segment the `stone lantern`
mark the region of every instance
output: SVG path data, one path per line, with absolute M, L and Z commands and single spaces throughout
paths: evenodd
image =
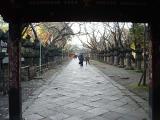
M 108 65 L 109 61 L 109 52 L 110 51 L 106 50 L 106 62 Z
M 39 65 L 40 63 L 40 41 L 36 40 L 35 40 L 33 48 L 34 53 L 33 60 L 34 65 Z
M 124 69 L 131 70 L 133 69 L 131 61 L 132 55 L 132 49 L 129 47 L 127 47 L 126 50 L 126 68 Z
M 117 66 L 119 65 L 119 49 L 120 48 L 116 47 L 114 49 L 114 65 Z
M 125 50 L 122 46 L 120 49 L 120 53 L 119 57 L 120 59 L 120 63 L 119 67 L 123 68 L 124 66 L 124 60 L 125 54 Z
M 7 46 L 8 32 L 4 33 L 1 29 L 0 31 L 0 87 L 4 95 L 5 94 L 6 94 L 8 89 L 7 88 L 7 82 L 5 80 L 5 72 L 6 68 L 5 70 L 6 67 L 4 67 L 3 60 L 7 55 Z M 8 69 L 8 66 L 7 67 Z
M 23 56 L 25 60 L 24 64 L 27 65 L 31 65 L 32 67 L 33 63 L 34 49 L 33 51 L 34 44 L 35 43 L 31 42 L 30 37 L 31 36 L 27 35 L 26 39 L 22 39 L 22 49 L 21 47 L 22 51 L 21 49 L 22 53 L 22 57 Z
M 136 50 L 135 49 L 136 57 L 136 69 L 139 71 L 141 71 L 142 57 L 142 55 L 143 49 L 142 49 L 140 44 L 138 44 Z
M 114 48 L 112 48 L 111 51 L 111 65 L 115 64 L 114 63 Z

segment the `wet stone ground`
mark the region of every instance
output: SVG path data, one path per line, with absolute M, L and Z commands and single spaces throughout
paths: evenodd
M 55 66 L 55 68 L 51 70 L 48 71 L 41 76 L 36 77 L 36 79 L 33 79 L 29 81 L 22 81 L 22 92 L 23 110 L 28 106 L 29 106 L 29 102 L 30 104 L 34 99 L 33 100 L 34 92 L 44 85 L 48 83 L 49 83 L 50 78 L 53 77 L 53 73 L 56 76 L 57 75 L 60 70 L 61 72 L 62 66 L 63 65 L 57 65 L 59 66 Z M 5 95 L 0 94 L 0 120 L 8 120 L 8 95 L 3 96 Z M 64 66 L 63 67 L 69 63 L 67 62 L 63 63 Z
M 120 68 L 116 66 L 107 64 L 101 62 L 95 61 L 91 61 L 92 65 L 93 65 L 113 80 L 120 84 L 126 88 L 130 91 L 134 93 L 138 96 L 145 100 L 146 101 L 148 101 L 149 95 L 149 91 L 148 86 L 142 86 L 138 87 L 138 83 L 142 75 L 142 73 L 140 72 L 136 72 L 136 70 L 125 70 L 124 68 Z M 147 84 L 150 81 L 146 81 Z
M 25 109 L 23 113 L 23 117 L 27 120 L 148 120 L 147 106 L 147 102 L 142 99 L 134 94 L 128 91 L 127 89 L 115 82 L 95 67 L 91 65 L 80 67 L 78 64 L 78 60 L 72 60 L 57 76 L 51 79 L 49 84 L 43 85 L 40 92 L 34 96 L 35 98 L 31 105 Z
M 26 120 L 148 120 L 148 102 L 143 99 L 135 94 L 129 91 L 124 87 L 113 80 L 96 67 L 93 64 L 81 67 L 78 65 L 78 60 L 74 59 L 70 63 L 66 64 L 62 67 L 58 67 L 59 70 L 55 69 L 48 72 L 42 77 L 46 79 L 37 79 L 32 82 L 24 83 L 25 87 L 24 86 L 23 92 L 30 91 L 23 95 L 27 97 L 23 97 L 24 101 L 23 102 L 23 117 Z M 33 85 L 34 87 L 30 87 Z

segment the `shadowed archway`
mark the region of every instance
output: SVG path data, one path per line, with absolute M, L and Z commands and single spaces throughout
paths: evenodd
M 28 1 L 20 0 L 22 1 L 14 0 L 4 0 L 0 5 L 0 12 L 7 22 L 9 22 L 9 32 L 10 36 L 9 41 L 9 69 L 10 67 L 9 76 L 9 108 L 10 120 L 22 120 L 21 99 L 21 93 L 20 70 L 20 39 L 21 31 L 23 27 L 26 23 L 32 22 L 47 21 L 103 21 L 136 22 L 148 22 L 151 28 L 152 44 L 153 49 L 152 52 L 152 68 L 152 74 L 150 88 L 151 91 L 150 96 L 152 98 L 152 102 L 151 106 L 152 110 L 152 120 L 160 120 L 160 109 L 157 105 L 160 100 L 160 97 L 158 93 L 159 89 L 160 81 L 160 75 L 158 71 L 160 71 L 159 52 L 160 40 L 159 42 L 160 36 L 159 34 L 160 30 L 160 24 L 156 21 L 159 21 L 159 16 L 154 14 L 159 10 L 159 5 L 157 1 L 137 0 L 88 0 L 87 1 L 83 0 L 26 0 Z

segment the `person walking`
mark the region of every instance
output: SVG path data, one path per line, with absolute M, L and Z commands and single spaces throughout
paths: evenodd
M 89 55 L 86 55 L 85 57 L 86 65 L 91 63 L 89 61 L 89 58 L 90 60 Z
M 77 57 L 79 58 L 79 62 L 80 66 L 84 66 L 83 65 L 84 58 L 82 53 Z

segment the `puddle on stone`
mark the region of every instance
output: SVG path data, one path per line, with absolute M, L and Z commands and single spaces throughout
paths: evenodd
M 108 75 L 108 77 L 114 77 L 114 75 Z
M 120 77 L 120 79 L 129 79 L 129 77 Z
M 53 89 L 57 89 L 59 88 L 55 88 Z
M 98 77 L 102 77 L 100 76 L 95 76 Z
M 102 82 L 98 82 L 95 84 L 104 84 Z

